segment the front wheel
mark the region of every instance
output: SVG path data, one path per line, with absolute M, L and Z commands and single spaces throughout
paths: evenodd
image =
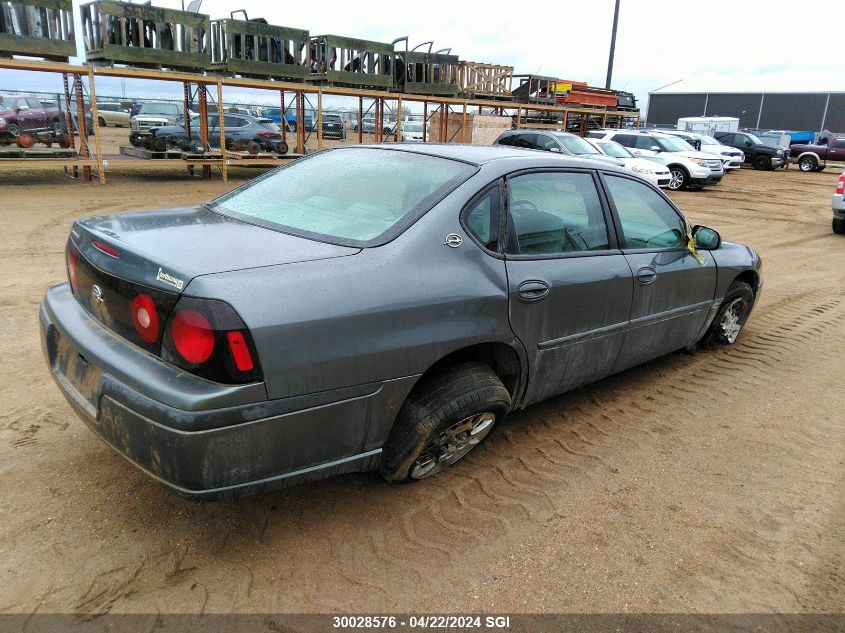
M 735 280 L 728 289 L 721 306 L 709 329 L 699 343 L 699 347 L 706 349 L 713 349 L 735 343 L 750 314 L 754 301 L 754 292 L 748 284 L 742 281 Z
M 845 234 L 845 219 L 835 218 L 832 221 L 832 229 L 834 233 L 839 234 Z
M 107 127 L 107 125 L 105 119 L 101 116 L 99 116 L 98 119 L 98 123 L 99 127 L 103 128 Z
M 768 156 L 762 155 L 758 155 L 753 159 L 752 163 L 752 167 L 757 170 L 771 170 L 771 161 Z
M 818 166 L 818 161 L 812 156 L 805 156 L 800 159 L 798 164 L 799 166 L 799 170 L 803 172 L 811 172 L 816 170 Z
M 689 176 L 685 169 L 679 166 L 672 166 L 670 169 L 670 181 L 668 187 L 671 190 L 680 190 L 685 188 L 688 186 Z
M 393 483 L 414 481 L 432 476 L 453 465 L 478 446 L 507 415 L 511 406 L 511 398 L 506 388 L 488 366 L 478 362 L 467 362 L 448 369 L 433 376 L 425 377 L 416 385 L 401 409 L 384 447 L 380 472 L 386 480 Z

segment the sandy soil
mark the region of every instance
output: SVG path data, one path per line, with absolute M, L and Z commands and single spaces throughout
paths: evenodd
M 845 611 L 845 356 L 845 239 L 830 232 L 830 198 L 837 174 L 802 174 L 793 169 L 785 173 L 742 172 L 729 176 L 717 189 L 675 195 L 692 219 L 757 248 L 765 261 L 766 290 L 738 345 L 715 353 L 675 354 L 517 414 L 457 469 L 415 486 L 387 486 L 376 475 L 353 475 L 239 502 L 198 504 L 170 495 L 103 445 L 74 415 L 48 376 L 38 342 L 37 305 L 47 285 L 65 280 L 63 250 L 69 223 L 76 217 L 140 207 L 175 206 L 206 200 L 225 186 L 181 177 L 112 178 L 105 187 L 69 181 L 62 176 L 0 178 L 0 207 L 4 230 L 0 254 L 0 330 L 7 360 L 0 367 L 0 612 L 65 612 L 93 615 L 109 612 L 343 611 L 698 612 Z

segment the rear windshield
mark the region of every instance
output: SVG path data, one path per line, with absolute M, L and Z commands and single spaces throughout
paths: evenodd
M 564 146 L 568 150 L 574 155 L 580 155 L 601 154 L 598 150 L 588 142 L 577 136 L 557 136 L 558 139 Z
M 209 206 L 216 211 L 250 220 L 284 231 L 335 243 L 368 246 L 386 242 L 415 220 L 446 194 L 475 173 L 475 166 L 463 162 L 415 153 L 369 148 L 350 148 L 327 151 L 299 160 L 230 192 L 213 201 Z

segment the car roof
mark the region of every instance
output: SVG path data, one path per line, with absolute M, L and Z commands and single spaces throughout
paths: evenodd
M 425 143 L 391 143 L 385 144 L 354 145 L 338 148 L 332 151 L 342 151 L 347 148 L 370 148 L 397 151 L 402 151 L 462 161 L 478 165 L 511 159 L 523 159 L 527 162 L 535 162 L 539 161 L 564 167 L 598 168 L 608 170 L 625 171 L 620 168 L 607 162 L 547 152 L 542 150 L 528 149 L 496 145 L 492 146 Z

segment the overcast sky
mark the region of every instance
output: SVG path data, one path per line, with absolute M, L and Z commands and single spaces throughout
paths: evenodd
M 694 2 L 687 0 L 622 0 L 612 87 L 634 92 L 645 109 L 648 92 L 677 80 L 667 91 L 845 91 L 845 63 L 842 48 L 843 37 L 834 35 L 834 26 L 842 23 L 842 0 L 714 0 Z M 399 2 L 395 0 L 296 2 L 245 0 L 204 0 L 201 10 L 213 18 L 227 17 L 232 9 L 245 8 L 251 18 L 264 17 L 272 24 L 308 29 L 312 34 L 338 34 L 389 42 L 400 36 L 410 35 L 411 45 L 434 39 L 435 48 L 450 47 L 463 60 L 512 65 L 517 73 L 537 73 L 604 86 L 614 0 L 558 0 L 554 2 L 464 2 L 433 0 L 422 2 Z M 181 0 L 153 0 L 155 5 L 180 9 Z M 10 87 L 9 74 L 0 74 L 0 87 Z M 78 20 L 78 0 L 73 1 Z

